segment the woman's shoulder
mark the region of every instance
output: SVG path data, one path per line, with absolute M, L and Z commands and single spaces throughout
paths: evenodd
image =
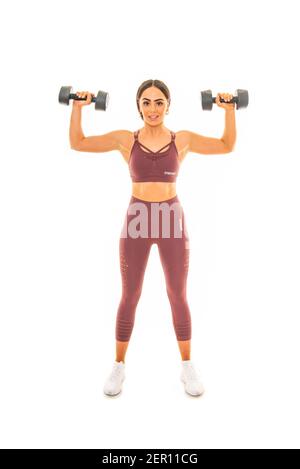
M 175 132 L 174 131 L 176 141 L 179 147 L 185 147 L 188 145 L 189 141 L 190 132 L 187 130 L 180 130 Z
M 127 150 L 131 147 L 134 137 L 135 131 L 126 130 L 124 129 L 119 129 L 121 130 L 116 130 L 115 133 L 116 140 L 118 141 L 119 149 L 127 149 Z

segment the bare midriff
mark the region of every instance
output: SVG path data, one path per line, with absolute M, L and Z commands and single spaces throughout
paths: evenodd
M 132 195 L 137 198 L 147 201 L 151 201 L 156 202 L 167 200 L 172 198 L 176 196 L 176 182 L 132 182 Z

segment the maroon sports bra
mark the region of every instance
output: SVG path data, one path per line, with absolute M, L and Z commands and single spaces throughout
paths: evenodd
M 175 143 L 175 133 L 171 131 L 172 140 L 158 151 L 154 152 L 138 141 L 138 136 L 139 130 L 134 132 L 134 136 L 135 140 L 133 145 L 128 164 L 131 178 L 133 182 L 154 182 L 158 181 L 165 182 L 175 182 L 179 171 L 179 162 L 177 149 Z M 160 151 L 167 147 L 169 147 L 164 151 Z M 148 151 L 143 150 L 144 147 Z

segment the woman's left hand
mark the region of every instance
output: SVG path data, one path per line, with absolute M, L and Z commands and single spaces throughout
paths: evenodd
M 216 104 L 220 107 L 230 110 L 235 108 L 235 103 L 230 103 L 220 102 L 220 99 L 224 99 L 226 101 L 230 101 L 233 97 L 233 95 L 228 93 L 218 93 L 216 97 Z

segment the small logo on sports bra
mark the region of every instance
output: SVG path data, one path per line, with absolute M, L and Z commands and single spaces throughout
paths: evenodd
M 164 174 L 173 175 L 177 174 L 175 173 L 177 172 L 164 171 Z

